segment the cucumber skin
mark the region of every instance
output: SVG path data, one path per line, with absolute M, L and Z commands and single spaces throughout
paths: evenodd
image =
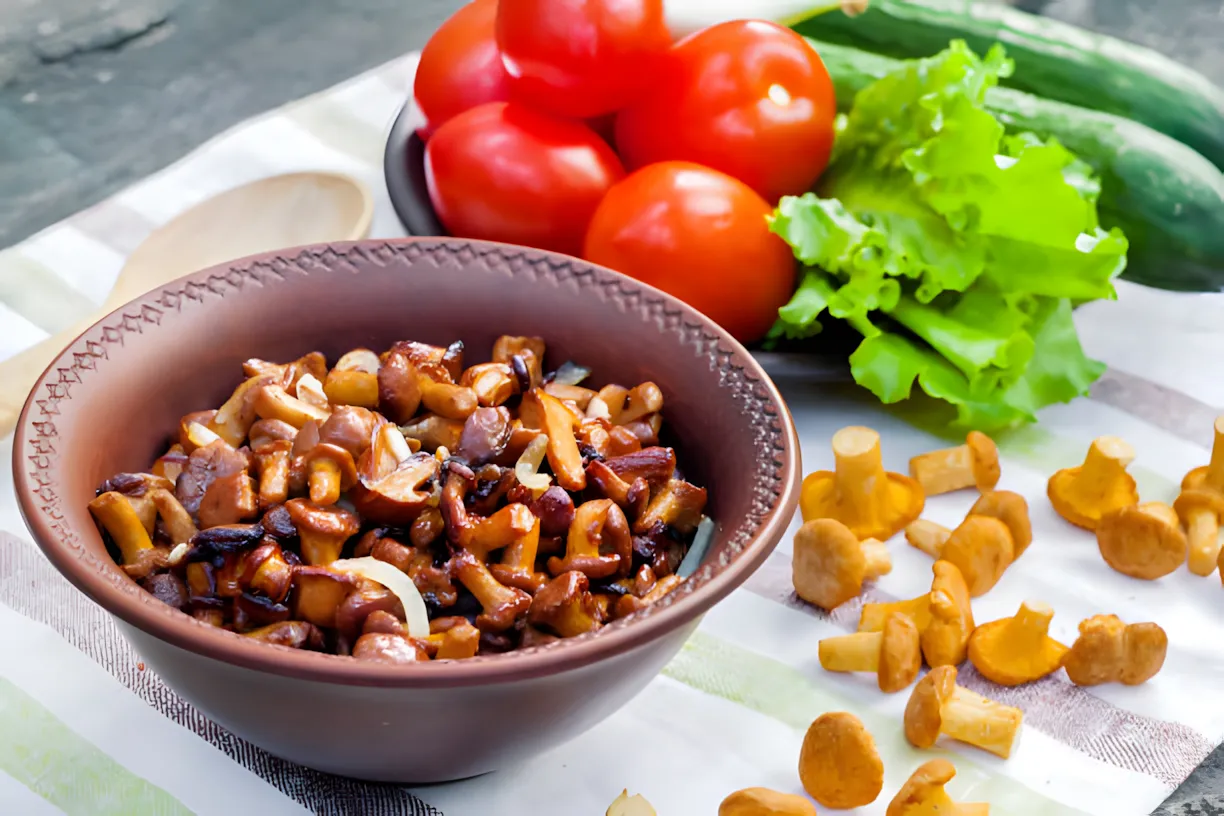
M 1124 279 L 1167 290 L 1200 292 L 1224 290 L 1224 176 L 1210 161 L 1179 142 L 1129 119 L 1044 99 L 1014 89 L 994 87 L 987 91 L 986 106 L 1011 132 L 1030 131 L 1043 138 L 1055 138 L 1093 168 L 1100 177 L 1102 187 L 1098 208 L 1103 227 L 1121 227 L 1130 244 Z M 834 82 L 839 110 L 848 109 L 858 91 L 900 66 L 899 61 L 847 47 L 808 40 L 820 55 Z
M 824 42 L 845 45 L 897 57 L 925 57 L 942 51 L 952 39 L 964 39 L 972 49 L 983 54 L 996 42 L 1002 43 L 1017 69 L 1003 84 L 1041 97 L 1133 119 L 1190 146 L 1219 167 L 1224 167 L 1224 91 L 1199 73 L 1148 48 L 1001 5 L 982 4 L 968 0 L 872 0 L 866 12 L 852 18 L 840 13 L 826 13 L 791 23 L 797 32 Z

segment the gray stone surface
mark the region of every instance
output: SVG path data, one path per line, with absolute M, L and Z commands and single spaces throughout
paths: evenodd
M 63 0 L 0 0 L 0 247 L 10 244 L 165 166 L 224 128 L 262 111 L 316 91 L 422 45 L 439 22 L 459 5 L 459 0 Z
M 169 164 L 216 133 L 259 112 L 326 87 L 419 46 L 460 0 L 17 0 L 0 0 L 0 247 L 8 245 Z M 1012 0 L 1016 5 L 1154 47 L 1180 59 L 1224 84 L 1224 6 L 1220 0 Z M 1156 813 L 1162 816 L 1224 816 L 1224 751 L 1218 750 Z

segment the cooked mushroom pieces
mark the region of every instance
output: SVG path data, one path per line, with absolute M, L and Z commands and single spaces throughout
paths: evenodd
M 362 347 L 340 357 L 332 369 L 319 351 L 286 363 L 248 359 L 222 405 L 182 416 L 173 445 L 143 473 L 118 473 L 105 482 L 89 507 L 116 561 L 152 595 L 203 622 L 273 644 L 395 664 L 430 659 L 466 659 L 580 636 L 674 598 L 684 581 L 676 573 L 706 512 L 707 491 L 684 477 L 673 449 L 661 446 L 663 391 L 654 383 L 590 385 L 591 371 L 571 362 L 547 372 L 540 338 L 505 336 L 496 341 L 491 361 L 465 367 L 465 344 L 396 343 L 382 354 Z M 886 554 L 881 545 L 851 539 L 855 550 L 872 562 Z
M 356 514 L 343 508 L 318 506 L 305 499 L 293 499 L 285 504 L 300 538 L 302 558 L 307 564 L 321 566 L 338 560 L 344 545 L 360 529 L 360 521 Z
M 501 632 L 513 627 L 517 621 L 527 613 L 532 603 L 532 597 L 523 591 L 503 585 L 494 578 L 484 563 L 466 550 L 461 550 L 452 560 L 452 568 L 456 577 L 482 605 L 482 613 L 476 618 L 475 625 L 485 632 Z
M 398 665 L 430 660 L 428 653 L 423 645 L 405 635 L 386 633 L 370 633 L 361 635 L 353 648 L 352 656 L 359 660 Z
M 414 454 L 404 461 L 391 473 L 373 480 L 362 477 L 348 495 L 358 513 L 372 521 L 385 524 L 400 525 L 410 524 L 436 500 L 437 479 L 440 465 L 436 458 L 427 454 Z
M 565 557 L 551 557 L 548 561 L 548 570 L 555 575 L 575 570 L 594 580 L 610 577 L 626 567 L 625 557 L 631 557 L 632 542 L 627 522 L 621 510 L 610 500 L 590 500 L 577 508 L 566 538 Z
M 482 407 L 475 410 L 466 418 L 457 448 L 451 452 L 473 466 L 485 464 L 497 458 L 505 449 L 510 439 L 511 425 L 511 415 L 507 409 L 498 407 Z
M 176 496 L 188 512 L 196 516 L 206 493 L 217 479 L 235 477 L 246 474 L 249 464 L 247 457 L 221 439 L 202 447 L 195 449 L 189 456 L 186 464 L 175 485 Z
M 598 629 L 602 625 L 601 616 L 594 598 L 589 591 L 589 580 L 582 572 L 570 571 L 558 576 L 537 592 L 531 602 L 527 619 L 530 624 L 564 638 L 572 637 Z

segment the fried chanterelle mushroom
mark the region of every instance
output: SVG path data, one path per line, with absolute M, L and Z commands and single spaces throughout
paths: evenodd
M 885 541 L 919 516 L 923 508 L 925 499 L 922 489 L 916 481 L 900 474 L 884 471 L 878 433 L 870 428 L 852 426 L 841 429 L 831 438 L 836 470 L 815 472 L 804 478 L 800 503 L 804 521 L 820 518 L 833 518 L 843 523 L 860 539 L 874 538 Z
M 907 740 L 917 748 L 931 748 L 941 735 L 975 746 L 1004 758 L 1009 757 L 1023 719 L 1022 710 L 992 701 L 972 691 L 956 685 L 957 671 L 956 666 L 942 666 L 933 669 L 916 684 L 907 704 L 904 717 L 904 729 Z
M 1014 559 L 1014 544 L 1010 529 L 1005 522 L 995 517 L 970 513 L 955 530 L 950 531 L 931 521 L 920 519 L 906 527 L 906 539 L 912 546 L 934 557 L 954 564 L 960 570 L 972 597 L 981 596 L 993 588 Z
M 1116 509 L 1103 516 L 1096 530 L 1098 545 L 1102 556 L 1108 565 L 1119 572 L 1132 577 L 1147 580 L 1154 580 L 1171 573 L 1186 561 L 1188 546 L 1187 539 L 1179 524 L 1178 516 L 1172 507 L 1160 502 L 1148 502 Z
M 607 624 L 667 606 L 684 594 L 688 567 L 681 568 L 705 519 L 707 491 L 688 481 L 675 449 L 663 446 L 665 391 L 653 382 L 591 384 L 592 370 L 571 361 L 549 360 L 543 338 L 503 335 L 493 343 L 492 360 L 464 366 L 464 343 L 395 342 L 382 351 L 358 347 L 334 360 L 314 351 L 286 364 L 253 358 L 233 368 L 234 381 L 220 406 L 183 414 L 148 473 L 116 473 L 98 485 L 89 506 L 107 550 L 129 576 L 158 600 L 200 622 L 263 642 L 386 664 L 465 660 L 595 634 Z M 629 797 L 624 814 L 637 814 L 639 798 Z M 861 559 L 864 546 L 845 532 Z
M 1089 530 L 1095 530 L 1102 517 L 1112 510 L 1136 504 L 1139 498 L 1135 480 L 1126 470 L 1135 455 L 1132 447 L 1121 438 L 1103 435 L 1094 440 L 1082 465 L 1057 471 L 1048 481 L 1047 494 L 1055 510 L 1068 522 Z
M 863 582 L 891 572 L 891 558 L 886 546 L 878 540 L 868 539 L 861 542 L 849 528 L 835 519 L 825 518 L 805 522 L 795 536 L 792 566 L 792 576 L 796 594 L 805 601 L 830 610 L 861 594 Z
M 914 599 L 888 603 L 869 603 L 864 605 L 860 615 L 858 632 L 881 631 L 888 614 L 896 613 L 905 614 L 912 619 L 919 630 L 922 651 L 928 666 L 959 665 L 966 657 L 968 640 L 974 629 L 974 622 L 968 588 L 958 568 L 948 561 L 938 560 L 933 565 L 933 580 L 930 592 Z
M 874 802 L 882 790 L 884 769 L 873 738 L 856 716 L 846 712 L 832 712 L 821 715 L 809 727 L 804 738 L 799 759 L 799 777 L 806 792 L 822 806 L 837 809 L 846 809 L 864 806 Z
M 1051 607 L 1041 602 L 1025 601 L 1015 616 L 994 621 L 977 626 L 969 640 L 968 657 L 976 669 L 986 678 L 1001 685 L 1014 686 L 1033 681 L 1057 671 L 1068 651 L 1066 646 L 1048 636 L 1049 625 L 1054 613 Z
M 783 793 L 761 787 L 755 787 L 736 791 L 725 798 L 719 807 L 718 816 L 818 816 L 818 812 L 812 803 L 800 795 Z
M 913 682 L 921 667 L 920 636 L 917 627 L 910 618 L 902 614 L 892 613 L 886 619 L 880 632 L 863 632 L 823 639 L 818 645 L 820 663 L 827 671 L 842 672 L 871 672 L 877 674 L 879 688 L 886 693 L 894 693 L 907 687 Z
M 943 787 L 955 777 L 956 771 L 951 762 L 937 758 L 918 767 L 890 803 L 886 811 L 886 816 L 960 816 L 989 816 L 990 806 L 985 803 L 971 803 L 965 804 L 953 802 Z
M 1167 649 L 1168 639 L 1163 629 L 1155 623 L 1147 622 L 1127 625 L 1115 615 L 1097 615 L 1083 621 L 1079 626 L 1079 636 L 1063 660 L 1063 666 L 1072 682 L 1083 687 L 1118 681 L 1127 685 L 1140 685 L 1155 676 L 1163 666 Z
M 993 489 L 998 482 L 1001 474 L 997 447 L 990 437 L 977 431 L 972 431 L 967 435 L 965 444 L 949 448 L 932 451 L 913 457 L 909 464 L 910 476 L 920 484 L 927 496 L 936 495 L 972 487 L 984 493 Z

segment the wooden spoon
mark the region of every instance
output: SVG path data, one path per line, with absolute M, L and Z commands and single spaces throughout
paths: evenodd
M 0 363 L 0 438 L 11 432 L 32 387 L 51 362 L 84 331 L 121 305 L 183 275 L 240 257 L 286 247 L 363 238 L 368 234 L 373 214 L 373 200 L 368 188 L 361 182 L 346 175 L 324 172 L 305 172 L 269 177 L 226 191 L 187 210 L 151 234 L 127 259 L 103 307 L 65 330 Z

